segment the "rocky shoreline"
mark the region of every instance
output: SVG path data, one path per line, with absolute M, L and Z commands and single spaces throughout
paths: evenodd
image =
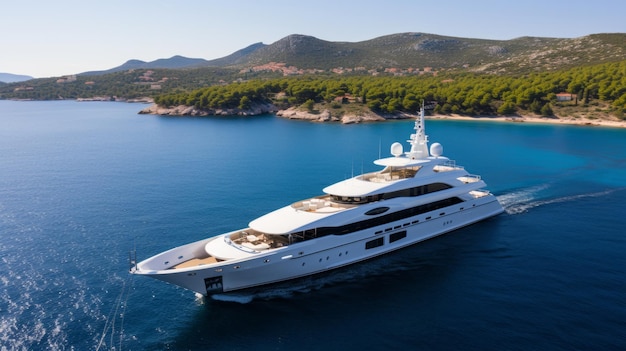
M 328 109 L 310 112 L 293 107 L 283 110 L 278 109 L 275 105 L 271 104 L 255 105 L 253 108 L 244 110 L 236 108 L 228 109 L 198 109 L 192 106 L 181 105 L 167 108 L 153 104 L 148 107 L 140 111 L 139 114 L 147 114 L 167 116 L 252 116 L 271 113 L 283 118 L 316 122 L 338 122 L 344 124 L 349 124 L 367 122 L 374 122 L 395 119 L 404 119 L 415 118 L 416 115 L 403 113 L 393 114 L 378 114 L 371 112 L 355 113 L 351 113 L 340 115 Z
M 366 122 L 383 121 L 387 119 L 372 112 L 370 112 L 359 114 L 345 114 L 341 116 L 337 114 L 333 114 L 330 110 L 326 109 L 320 112 L 314 112 L 304 111 L 294 107 L 292 107 L 285 110 L 278 111 L 276 115 L 283 118 L 303 120 L 318 122 L 339 122 L 343 124 L 348 124 Z
M 199 109 L 192 106 L 181 105 L 167 108 L 158 106 L 157 104 L 153 104 L 148 107 L 141 110 L 138 114 L 147 114 L 167 116 L 230 116 L 234 115 L 245 116 L 252 116 L 271 113 L 277 113 L 279 110 L 272 104 L 259 104 L 249 109 L 241 109 L 237 108 L 227 109 Z
M 278 109 L 274 104 L 260 104 L 245 110 L 236 108 L 230 109 L 198 109 L 192 106 L 183 105 L 167 108 L 153 104 L 138 113 L 167 116 L 253 116 L 265 114 L 274 114 L 279 117 L 290 119 L 317 122 L 335 122 L 346 124 L 362 123 L 415 118 L 416 114 L 399 113 L 395 114 L 377 114 L 373 112 L 348 113 L 341 115 L 334 113 L 328 109 L 310 112 L 294 107 L 283 110 Z M 481 121 L 494 121 L 519 123 L 523 122 L 593 126 L 601 126 L 619 128 L 626 128 L 626 120 L 610 119 L 600 119 L 565 117 L 515 116 L 478 116 L 472 117 L 456 115 L 436 115 L 427 117 L 427 119 L 439 119 Z

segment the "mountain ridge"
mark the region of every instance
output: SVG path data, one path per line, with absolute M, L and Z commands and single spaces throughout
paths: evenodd
M 531 67 L 552 69 L 559 65 L 566 68 L 581 63 L 616 61 L 626 59 L 626 33 L 599 33 L 576 38 L 553 38 L 525 36 L 507 40 L 501 40 L 455 37 L 416 32 L 406 32 L 387 35 L 357 42 L 326 41 L 309 35 L 291 34 L 269 45 L 258 42 L 224 57 L 210 60 L 200 58 L 194 59 L 178 55 L 170 58 L 146 62 L 139 60 L 130 60 L 123 64 L 108 70 L 84 72 L 80 75 L 104 74 L 139 68 L 150 69 L 166 68 L 171 69 L 181 69 L 205 67 L 214 67 L 243 69 L 278 62 L 304 69 L 317 69 L 326 70 L 338 67 L 363 67 L 367 68 L 408 67 L 433 67 L 447 69 L 459 69 L 466 68 L 477 71 L 500 72 L 516 72 L 515 65 L 521 66 L 522 70 Z
M 0 82 L 3 83 L 12 83 L 25 81 L 30 80 L 35 78 L 33 77 L 28 75 L 24 75 L 8 73 L 0 72 Z
M 185 68 L 193 66 L 199 66 L 208 61 L 201 58 L 188 58 L 180 55 L 176 55 L 169 58 L 163 58 L 148 62 L 136 59 L 131 59 L 119 66 L 107 70 L 97 71 L 90 71 L 79 73 L 77 74 L 86 76 L 93 75 L 101 75 L 134 69 L 174 69 Z

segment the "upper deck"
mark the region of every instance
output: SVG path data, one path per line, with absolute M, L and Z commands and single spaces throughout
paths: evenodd
M 366 181 L 379 183 L 383 183 L 388 182 L 415 177 L 421 166 L 413 166 L 411 167 L 404 167 L 400 168 L 396 167 L 388 167 L 383 170 L 379 172 L 374 172 L 365 174 L 357 177 L 359 179 Z
M 291 205 L 294 209 L 302 211 L 321 213 L 331 213 L 336 212 L 350 208 L 354 207 L 356 205 L 351 205 L 334 201 L 330 195 L 326 195 L 324 196 L 316 197 L 305 200 L 299 201 Z

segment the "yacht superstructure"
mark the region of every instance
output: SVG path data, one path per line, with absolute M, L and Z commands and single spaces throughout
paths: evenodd
M 331 185 L 323 189 L 324 194 L 288 205 L 251 221 L 248 227 L 174 248 L 137 263 L 135 259 L 131 259 L 130 273 L 148 276 L 178 285 L 204 295 L 239 290 L 288 280 L 319 273 L 361 261 L 399 249 L 497 215 L 504 211 L 495 196 L 485 189 L 486 185 L 480 176 L 471 174 L 443 155 L 443 147 L 435 142 L 429 149 L 424 127 L 424 108 L 422 107 L 409 140 L 410 150 L 405 153 L 401 143 L 392 143 L 390 157 L 378 159 L 374 163 L 384 168 L 380 171 L 363 174 Z

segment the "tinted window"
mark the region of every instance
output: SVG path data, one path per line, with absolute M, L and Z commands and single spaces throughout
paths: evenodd
M 376 215 L 381 214 L 389 210 L 389 207 L 380 207 L 378 208 L 377 208 L 370 210 L 365 213 L 365 215 Z
M 391 234 L 390 234 L 389 238 L 389 242 L 392 243 L 396 241 L 406 237 L 407 236 L 407 232 L 406 231 L 403 231 Z
M 366 242 L 365 248 L 368 249 L 370 249 L 382 246 L 384 245 L 384 238 L 382 237 Z

